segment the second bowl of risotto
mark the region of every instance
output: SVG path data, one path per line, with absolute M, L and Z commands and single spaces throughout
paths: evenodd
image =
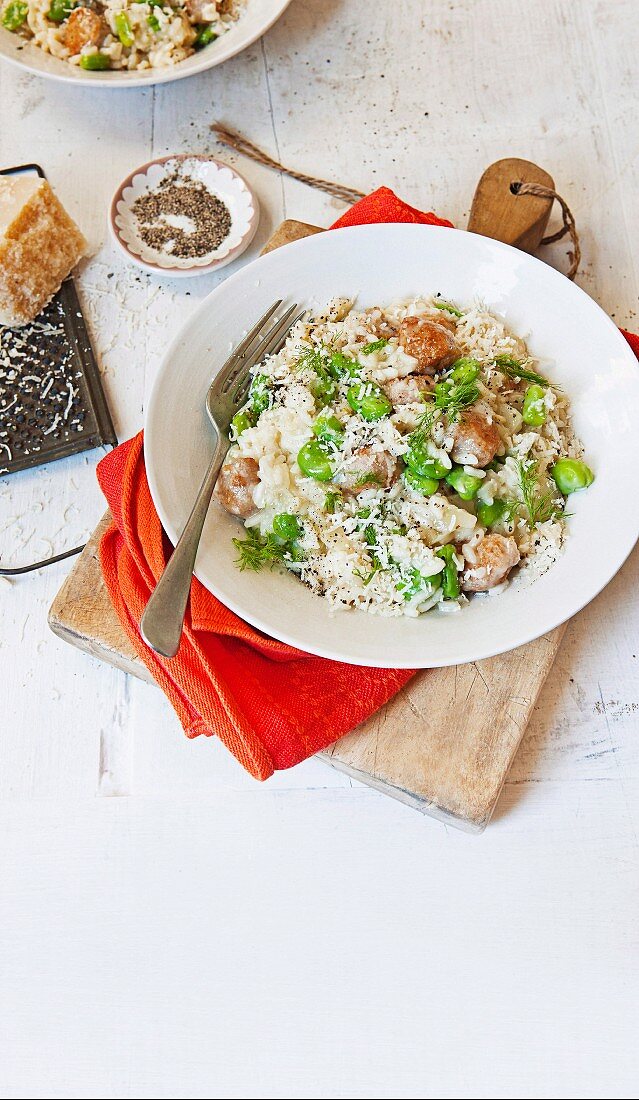
M 38 74 L 69 82 L 91 82 L 110 87 L 131 86 L 169 81 L 191 75 L 219 64 L 247 47 L 268 30 L 291 0 L 0 0 L 0 56 Z
M 565 621 L 596 595 L 620 567 L 639 534 L 639 508 L 634 491 L 634 441 L 639 409 L 639 372 L 635 357 L 614 324 L 585 293 L 547 265 L 503 244 L 460 231 L 428 226 L 382 224 L 319 234 L 269 254 L 232 276 L 208 297 L 169 348 L 152 393 L 146 421 L 145 452 L 151 494 L 170 540 L 177 540 L 215 445 L 203 404 L 210 381 L 247 330 L 277 297 L 307 307 L 279 351 L 256 365 L 247 402 L 238 412 L 196 563 L 196 575 L 224 604 L 266 633 L 325 658 L 381 667 L 431 667 L 477 660 L 520 646 Z

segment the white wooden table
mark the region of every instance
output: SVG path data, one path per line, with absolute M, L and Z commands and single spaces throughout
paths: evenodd
M 479 839 L 448 830 L 312 761 L 259 787 L 215 742 L 186 742 L 162 693 L 89 659 L 50 636 L 45 617 L 66 565 L 0 587 L 0 1093 L 1 1097 L 473 1097 L 631 1097 L 637 1093 L 639 743 L 639 557 L 636 552 L 606 591 L 572 623 L 489 830 Z M 366 189 L 386 182 L 417 207 L 436 209 L 463 226 L 475 182 L 485 166 L 502 155 L 525 156 L 548 168 L 575 211 L 585 255 L 579 281 L 620 324 L 636 328 L 639 183 L 639 122 L 636 102 L 639 13 L 635 0 L 461 0 L 296 1 L 264 40 L 218 70 L 175 84 L 111 94 L 50 83 L 1 67 L 0 165 L 38 160 L 89 237 L 96 255 L 83 267 L 81 289 L 120 439 L 141 427 L 146 397 L 168 336 L 218 279 L 162 283 L 126 265 L 105 236 L 105 206 L 118 181 L 137 164 L 164 153 L 213 150 L 208 124 L 224 120 L 291 165 Z M 19 561 L 80 540 L 103 513 L 91 455 L 0 482 L 1 558 Z M 327 225 L 343 208 L 319 193 L 243 161 L 238 164 L 262 197 L 262 220 L 253 256 L 284 215 Z

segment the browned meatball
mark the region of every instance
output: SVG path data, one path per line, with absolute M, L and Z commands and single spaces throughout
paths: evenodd
M 73 10 L 69 16 L 66 25 L 64 42 L 72 55 L 78 54 L 85 46 L 99 46 L 110 30 L 105 20 L 100 14 L 86 7 L 80 7 Z
M 512 538 L 493 533 L 485 536 L 479 543 L 472 547 L 466 545 L 463 550 L 464 556 L 468 564 L 463 574 L 462 587 L 466 592 L 481 592 L 494 588 L 505 580 L 514 566 L 519 562 L 520 556 L 516 541 Z
M 369 447 L 362 447 L 356 452 L 357 462 L 353 467 L 349 468 L 346 481 L 342 486 L 342 491 L 346 494 L 355 496 L 367 489 L 376 488 L 389 488 L 399 477 L 400 465 L 399 460 L 386 452 L 374 451 Z
M 399 344 L 406 353 L 417 360 L 416 373 L 433 375 L 451 365 L 462 354 L 449 324 L 427 318 L 407 317 L 401 323 L 398 336 Z
M 247 518 L 254 514 L 257 509 L 253 497 L 253 492 L 260 480 L 258 463 L 253 458 L 239 457 L 230 460 L 223 465 L 218 478 L 214 493 L 215 497 L 225 510 L 231 514 Z
M 500 436 L 495 424 L 490 422 L 485 415 L 474 409 L 470 408 L 462 412 L 457 422 L 452 427 L 452 432 L 454 443 L 451 455 L 454 462 L 463 463 L 468 461 L 468 456 L 475 456 L 478 467 L 484 467 L 492 461 L 502 445 Z
M 397 406 L 419 402 L 423 393 L 432 389 L 431 379 L 422 375 L 410 375 L 406 377 L 394 379 L 384 383 L 382 387 L 393 405 Z

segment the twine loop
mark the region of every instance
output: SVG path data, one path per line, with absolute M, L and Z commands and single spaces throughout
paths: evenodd
M 553 189 L 540 184 L 515 181 L 510 186 L 511 193 L 516 196 L 532 195 L 537 197 L 555 199 L 561 207 L 563 222 L 561 229 L 554 233 L 546 236 L 540 241 L 542 245 L 550 244 L 562 239 L 568 234 L 572 243 L 573 249 L 568 254 L 570 265 L 566 274 L 570 280 L 574 280 L 580 264 L 581 256 L 581 251 L 579 239 L 573 214 L 564 199 Z
M 242 135 L 216 123 L 210 126 L 220 143 L 267 167 L 278 171 L 296 180 L 323 191 L 332 196 L 347 203 L 353 203 L 364 197 L 366 193 L 350 187 L 290 169 L 266 153 Z M 581 253 L 579 239 L 573 215 L 565 201 L 555 190 L 539 184 L 515 181 L 510 184 L 511 193 L 516 196 L 532 195 L 537 197 L 550 198 L 558 202 L 562 210 L 563 224 L 560 230 L 543 238 L 540 244 L 549 244 L 569 235 L 573 248 L 568 254 L 571 263 L 566 276 L 573 281 L 579 268 Z

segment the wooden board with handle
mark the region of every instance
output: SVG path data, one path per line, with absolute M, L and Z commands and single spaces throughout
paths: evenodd
M 427 670 L 418 673 L 385 707 L 318 756 L 343 772 L 431 816 L 470 831 L 481 831 L 489 820 L 537 698 L 558 649 L 564 627 L 503 656 L 457 667 Z M 48 621 L 55 635 L 132 675 L 150 680 L 149 673 L 130 645 L 111 606 L 101 576 L 97 553 L 99 540 L 111 517 L 105 516 L 64 583 L 51 608 Z M 535 248 L 544 232 L 550 211 L 550 202 L 542 211 L 539 198 L 528 204 L 507 194 L 511 176 L 520 180 L 525 165 L 526 179 L 553 185 L 548 174 L 523 161 L 502 161 L 491 185 L 485 172 L 476 195 L 470 228 L 509 243 L 525 241 L 530 248 Z M 321 230 L 302 222 L 288 221 L 282 224 L 265 248 L 266 252 Z M 524 209 L 528 209 L 528 227 L 522 223 Z

